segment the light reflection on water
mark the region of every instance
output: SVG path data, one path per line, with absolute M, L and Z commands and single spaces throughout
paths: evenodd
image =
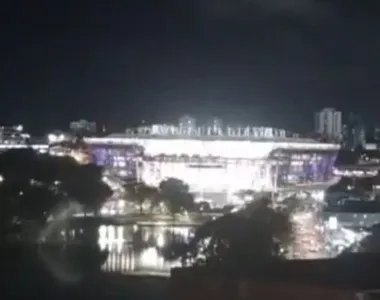
M 148 274 L 168 276 L 171 268 L 179 264 L 179 262 L 170 262 L 165 260 L 161 253 L 165 246 L 175 240 L 187 242 L 194 232 L 194 228 L 190 227 L 147 226 L 129 225 L 126 226 L 102 225 L 98 227 L 98 244 L 102 250 L 108 250 L 109 254 L 107 259 L 103 265 L 102 270 L 108 272 L 118 272 L 130 274 L 139 274 L 144 275 Z

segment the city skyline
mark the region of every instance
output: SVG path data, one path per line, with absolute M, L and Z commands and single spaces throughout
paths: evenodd
M 275 130 L 284 130 L 289 134 L 310 135 L 308 134 L 318 133 L 322 135 L 337 138 L 339 134 L 343 132 L 346 126 L 352 122 L 352 118 L 359 119 L 365 130 L 372 132 L 378 131 L 379 127 L 378 123 L 370 121 L 355 113 L 346 113 L 331 107 L 325 107 L 311 114 L 309 122 L 313 125 L 306 128 L 304 127 L 293 130 L 289 129 L 284 126 L 275 126 L 268 122 L 260 123 L 253 120 L 247 122 L 239 121 L 231 122 L 218 116 L 214 115 L 203 116 L 199 118 L 195 115 L 187 113 L 177 117 L 156 122 L 148 119 L 144 120 L 142 119 L 134 124 L 127 124 L 116 127 L 110 127 L 106 124 L 95 120 L 86 119 L 82 117 L 76 120 L 72 119 L 66 124 L 62 126 L 56 126 L 53 124 L 36 132 L 33 126 L 29 127 L 22 122 L 17 124 L 1 124 L 0 126 L 10 127 L 21 126 L 29 133 L 39 135 L 49 133 L 53 131 L 78 131 L 80 126 L 85 126 L 92 133 L 123 132 L 128 129 L 156 126 L 175 126 L 184 127 L 181 120 L 184 118 L 190 118 L 194 123 L 192 127 L 206 128 L 211 127 L 215 127 L 215 122 L 218 122 L 218 127 L 225 131 L 229 128 L 245 128 L 249 127 L 262 128 L 272 128 Z M 323 132 L 322 125 L 318 119 L 323 114 L 329 113 L 329 110 L 339 114 L 339 125 L 337 129 L 338 133 L 332 135 L 327 132 Z M 238 115 L 236 119 L 240 119 Z
M 12 0 L 1 6 L 0 133 L 0 235 L 5 265 L 3 281 L 7 298 L 32 297 L 74 299 L 84 296 L 113 300 L 134 296 L 143 299 L 166 299 L 169 294 L 180 300 L 194 298 L 250 299 L 290 295 L 298 297 L 371 298 L 376 296 L 378 286 L 369 264 L 376 266 L 375 252 L 379 252 L 380 204 L 380 36 L 380 0 L 234 0 L 24 1 Z

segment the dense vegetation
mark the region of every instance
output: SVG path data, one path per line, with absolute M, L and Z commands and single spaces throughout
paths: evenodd
M 238 213 L 228 214 L 215 220 L 208 222 L 199 228 L 189 243 L 181 243 L 175 242 L 165 249 L 165 256 L 169 259 L 175 260 L 180 258 L 183 262 L 198 265 L 219 265 L 239 267 L 251 263 L 260 262 L 274 257 L 279 258 L 285 257 L 288 247 L 292 244 L 293 232 L 292 224 L 290 220 L 288 212 L 273 208 L 268 198 L 262 198 L 247 205 L 245 209 Z
M 39 154 L 29 148 L 21 150 L 11 150 L 0 154 L 0 205 L 1 239 L 6 238 L 7 234 L 30 226 L 38 228 L 43 226 L 51 215 L 58 211 L 54 209 L 71 201 L 81 204 L 85 210 L 97 211 L 104 202 L 112 193 L 108 186 L 102 182 L 102 169 L 92 164 L 86 165 L 81 165 L 69 157 L 54 157 L 46 154 Z
M 149 186 L 143 183 L 134 183 L 125 185 L 126 194 L 125 199 L 136 204 L 139 209 L 140 213 L 148 212 L 151 213 L 155 210 L 158 210 L 162 213 L 169 213 L 174 217 L 179 214 L 189 212 L 196 210 L 196 206 L 194 202 L 194 196 L 189 190 L 189 186 L 179 179 L 173 178 L 168 178 L 160 183 L 159 187 Z M 144 207 L 148 207 L 145 210 Z

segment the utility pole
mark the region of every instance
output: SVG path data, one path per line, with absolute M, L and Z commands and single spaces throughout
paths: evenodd
M 277 194 L 278 177 L 278 162 L 276 159 L 275 164 L 275 168 L 273 176 L 272 185 L 272 192 L 271 196 L 273 202 L 274 200 L 276 192 Z

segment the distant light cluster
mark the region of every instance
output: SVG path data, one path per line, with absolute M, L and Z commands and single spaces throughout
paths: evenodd
M 294 242 L 290 250 L 290 259 L 315 259 L 322 258 L 327 256 L 326 251 L 325 242 L 323 232 L 323 225 L 320 219 L 316 215 L 315 211 L 310 211 L 304 212 L 295 213 L 292 217 L 293 226 Z
M 292 215 L 294 241 L 289 252 L 289 259 L 308 259 L 331 258 L 335 257 L 351 247 L 357 245 L 370 234 L 367 231 L 355 230 L 342 226 L 336 217 L 331 217 L 325 222 L 322 217 L 320 205 L 315 205 L 310 207 L 310 211 L 301 211 L 297 212 Z

